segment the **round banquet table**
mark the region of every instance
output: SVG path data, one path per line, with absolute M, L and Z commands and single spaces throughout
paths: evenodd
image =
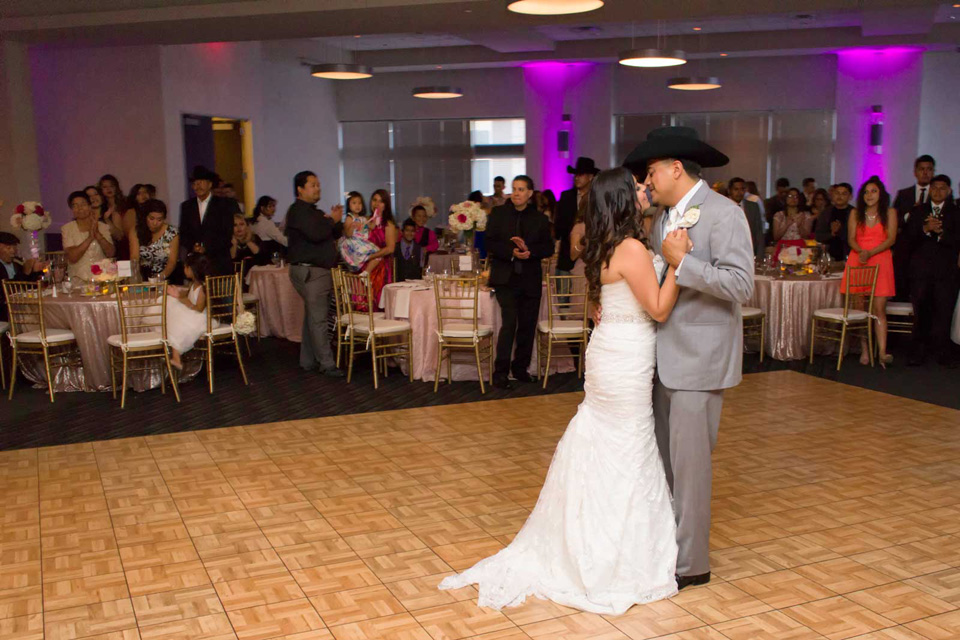
M 428 254 L 427 263 L 432 273 L 437 274 L 442 274 L 444 273 L 453 274 L 457 273 L 455 268 L 459 263 L 458 261 L 461 254 L 442 252 L 436 252 Z
M 840 287 L 841 278 L 813 276 L 779 278 L 757 275 L 755 279 L 754 293 L 747 305 L 762 309 L 766 314 L 765 351 L 776 360 L 801 360 L 809 357 L 810 324 L 814 311 L 825 308 L 841 307 L 843 303 Z M 818 348 L 828 353 L 833 343 L 818 342 Z
M 302 339 L 302 330 L 305 313 L 303 300 L 293 287 L 289 277 L 289 267 L 257 266 L 250 269 L 247 276 L 249 292 L 259 297 L 259 311 L 260 315 L 259 330 L 262 337 L 275 336 L 299 343 Z
M 409 304 L 397 304 L 398 298 L 407 296 L 400 293 L 403 288 L 410 287 L 409 283 L 395 283 L 384 286 L 382 304 L 387 319 L 409 319 L 412 328 L 413 351 L 411 359 L 414 379 L 429 382 L 434 382 L 439 345 L 437 339 L 438 319 L 433 287 L 419 282 L 420 286 L 409 291 Z M 478 305 L 480 324 L 492 325 L 494 332 L 494 351 L 501 324 L 500 309 L 493 292 L 481 290 Z M 455 355 L 452 373 L 454 380 L 477 380 L 477 366 L 464 355 L 460 353 Z M 551 363 L 551 373 L 575 371 L 576 363 L 563 346 L 555 348 Z M 535 343 L 528 372 L 535 377 L 538 373 L 537 348 Z M 546 291 L 544 287 L 540 310 L 539 320 L 546 320 L 548 312 Z M 441 369 L 441 379 L 446 379 L 446 365 Z M 486 364 L 483 373 L 487 374 Z
M 115 296 L 89 297 L 76 294 L 66 295 L 61 293 L 58 297 L 45 296 L 43 302 L 43 314 L 47 329 L 68 329 L 75 334 L 83 364 L 82 368 L 70 367 L 60 368 L 54 372 L 54 388 L 56 392 L 82 391 L 108 391 L 112 389 L 110 366 L 110 348 L 106 341 L 109 336 L 120 334 L 119 308 Z M 151 368 L 147 370 L 128 373 L 128 381 L 134 390 L 143 391 L 161 387 L 161 359 L 149 361 Z M 46 387 L 46 375 L 42 356 L 24 356 L 20 367 L 27 378 L 39 386 Z M 201 368 L 202 358 L 197 350 L 186 354 L 183 359 L 184 367 L 179 376 L 179 382 L 189 381 L 195 377 Z

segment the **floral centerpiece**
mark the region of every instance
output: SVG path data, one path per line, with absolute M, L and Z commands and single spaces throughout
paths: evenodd
M 423 207 L 428 219 L 432 218 L 436 213 L 436 206 L 432 198 L 425 196 L 420 196 L 411 204 L 410 209 L 411 213 L 413 208 L 419 206 Z
M 472 201 L 464 201 L 450 207 L 450 213 L 448 219 L 448 225 L 451 229 L 462 232 L 467 246 L 471 248 L 474 246 L 473 238 L 476 231 L 485 231 L 487 222 L 487 214 L 480 204 Z
M 92 281 L 100 283 L 107 283 L 116 281 L 118 278 L 118 268 L 115 260 L 107 258 L 99 261 L 91 265 Z
M 10 221 L 13 229 L 29 231 L 31 235 L 30 249 L 31 257 L 39 260 L 40 252 L 38 238 L 38 232 L 49 227 L 53 221 L 39 202 L 27 201 L 18 205 Z

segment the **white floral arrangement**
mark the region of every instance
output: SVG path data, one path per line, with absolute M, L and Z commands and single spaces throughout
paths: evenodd
M 787 265 L 803 265 L 812 262 L 813 251 L 811 249 L 792 246 L 785 246 L 781 248 L 779 256 L 780 262 Z
M 118 268 L 115 260 L 109 258 L 105 258 L 91 265 L 92 280 L 95 282 L 106 283 L 113 282 L 118 279 Z
M 487 223 L 487 214 L 479 203 L 471 201 L 464 201 L 450 207 L 450 213 L 448 219 L 448 226 L 452 229 L 458 231 L 484 231 Z
M 39 202 L 31 201 L 26 201 L 17 206 L 16 211 L 11 217 L 10 222 L 14 229 L 35 232 L 48 228 L 52 222 L 50 215 L 47 213 Z
M 425 196 L 420 196 L 410 206 L 411 213 L 414 207 L 420 206 L 423 207 L 428 219 L 432 218 L 436 213 L 436 206 L 432 198 Z
M 256 320 L 254 314 L 248 311 L 243 311 L 238 315 L 234 324 L 234 328 L 238 334 L 246 336 L 252 334 L 256 328 Z

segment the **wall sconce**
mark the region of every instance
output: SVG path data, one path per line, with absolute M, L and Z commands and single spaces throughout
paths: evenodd
M 870 140 L 871 151 L 878 155 L 882 154 L 883 149 L 882 145 L 883 135 L 883 116 L 882 105 L 873 105 L 871 111 Z

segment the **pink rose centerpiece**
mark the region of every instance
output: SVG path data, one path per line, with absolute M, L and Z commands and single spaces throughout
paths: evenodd
M 471 249 L 474 245 L 474 235 L 476 231 L 484 231 L 487 223 L 487 215 L 483 208 L 478 203 L 471 201 L 464 201 L 450 207 L 450 213 L 448 217 L 448 226 L 452 229 L 458 231 L 463 232 L 465 243 Z
M 116 281 L 118 278 L 118 271 L 116 261 L 112 259 L 107 258 L 99 261 L 91 265 L 92 281 L 100 283 L 107 283 Z

